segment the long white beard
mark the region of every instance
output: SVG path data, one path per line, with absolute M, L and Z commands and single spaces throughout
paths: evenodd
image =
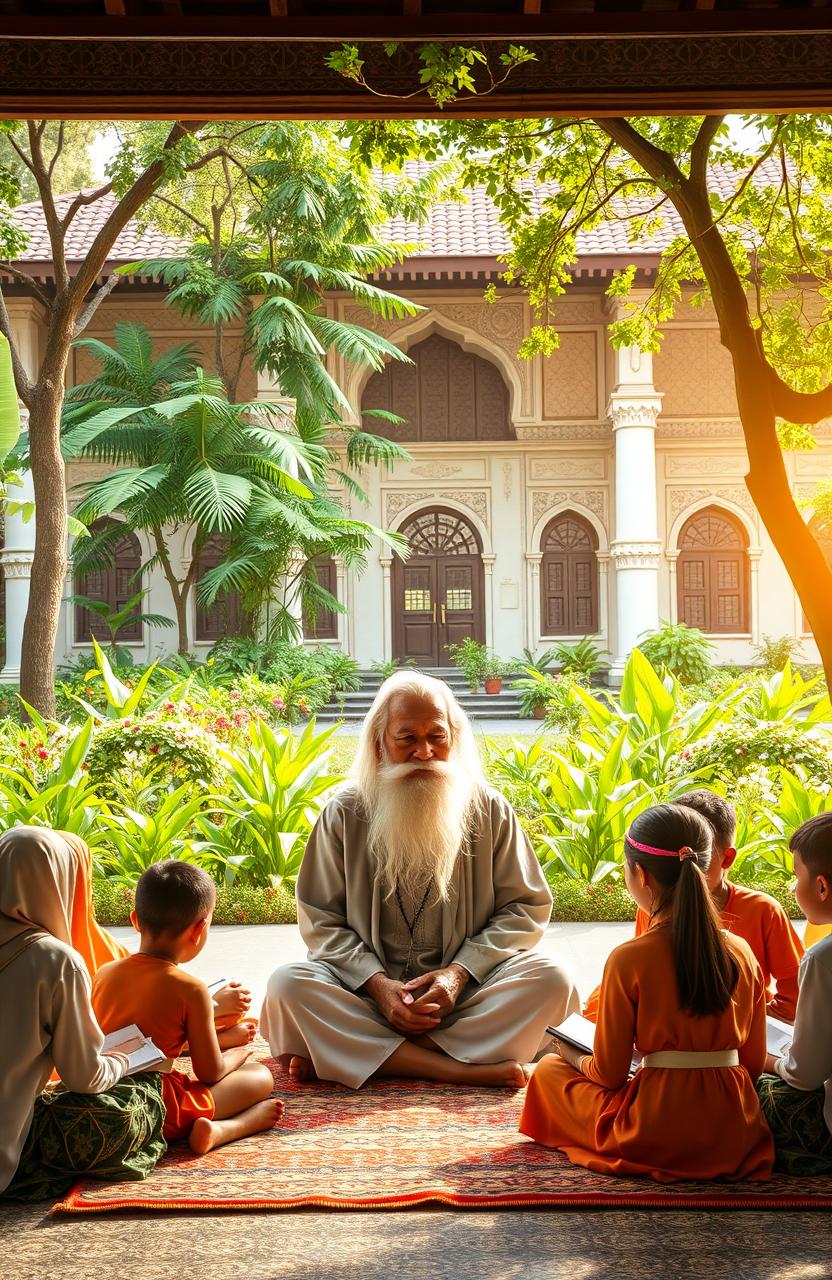
M 417 765 L 413 763 L 380 765 L 372 795 L 364 797 L 368 815 L 369 846 L 376 861 L 378 875 L 388 895 L 397 890 L 414 896 L 432 879 L 437 900 L 446 900 L 458 857 L 471 830 L 475 814 L 478 785 L 451 761 L 434 761 Z

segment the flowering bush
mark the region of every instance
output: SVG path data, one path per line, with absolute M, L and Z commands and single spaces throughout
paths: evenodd
M 748 722 L 741 718 L 732 722 L 720 724 L 707 736 L 683 749 L 673 761 L 672 772 L 680 774 L 698 773 L 703 784 L 715 780 L 754 779 L 765 791 L 771 791 L 774 784 L 769 771 L 783 767 L 792 770 L 796 767 L 818 783 L 832 783 L 832 739 L 825 729 L 805 729 L 799 722 L 767 721 Z
M 87 760 L 91 780 L 103 790 L 114 776 L 131 767 L 154 764 L 163 768 L 172 785 L 184 783 L 203 784 L 212 789 L 220 783 L 222 772 L 214 738 L 205 729 L 183 718 L 162 719 L 151 714 L 143 718 L 105 723 L 96 730 Z

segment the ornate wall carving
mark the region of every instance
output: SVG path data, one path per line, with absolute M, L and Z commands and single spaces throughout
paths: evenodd
M 564 504 L 575 503 L 593 512 L 606 527 L 607 520 L 607 502 L 605 490 L 593 488 L 576 488 L 567 490 L 536 490 L 531 493 L 531 526 L 536 526 L 539 520 L 550 511 Z
M 444 478 L 459 474 L 463 471 L 463 467 L 459 465 L 455 465 L 434 462 L 418 465 L 412 465 L 410 468 L 410 473 L 415 476 L 430 478 Z
M 412 505 L 421 502 L 426 506 L 441 505 L 443 501 L 455 502 L 477 514 L 486 526 L 490 526 L 488 507 L 488 493 L 484 490 L 421 489 L 413 490 L 387 491 L 384 498 L 385 527 L 389 528 L 395 522 L 398 515 Z
M 657 389 L 665 393 L 661 411 L 668 416 L 693 415 L 710 416 L 737 414 L 737 406 L 731 358 L 727 350 L 720 343 L 718 329 L 708 327 L 686 328 L 669 327 L 660 351 L 654 357 L 654 382 Z
M 502 463 L 503 483 L 503 492 L 506 500 L 511 499 L 513 479 L 513 464 L 507 460 Z
M 717 505 L 722 501 L 732 503 L 746 512 L 756 524 L 757 520 L 756 509 L 750 495 L 744 485 L 732 487 L 710 488 L 667 488 L 668 527 L 672 525 L 682 512 L 702 501 L 708 500 Z
M 542 361 L 543 375 L 543 417 L 549 419 L 597 419 L 599 411 L 598 398 L 597 336 L 595 330 L 585 331 L 567 331 L 560 333 L 560 347 Z
M 576 423 L 568 425 L 549 424 L 536 426 L 517 425 L 515 429 L 518 441 L 529 442 L 595 440 L 609 441 L 611 433 L 608 421 L 594 423 Z
M 530 460 L 530 480 L 573 479 L 593 480 L 606 478 L 606 461 L 603 456 L 591 455 L 575 457 L 566 456 L 546 459 L 534 458 Z

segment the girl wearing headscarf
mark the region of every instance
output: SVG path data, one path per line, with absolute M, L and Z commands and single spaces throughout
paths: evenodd
M 52 1100 L 73 1094 L 92 1095 L 114 1090 L 127 1068 L 126 1057 L 101 1052 L 104 1038 L 90 1006 L 90 980 L 84 957 L 72 947 L 74 904 L 86 896 L 79 869 L 83 863 L 65 835 L 46 829 L 20 826 L 0 836 L 0 1007 L 3 1011 L 3 1035 L 0 1039 L 0 1193 L 16 1194 L 24 1162 L 40 1181 L 43 1195 L 61 1191 L 98 1159 L 87 1150 L 78 1164 L 69 1163 L 49 1181 L 42 1153 L 32 1150 L 31 1135 L 42 1132 L 47 1112 L 60 1110 L 51 1106 Z M 103 1108 L 111 1119 L 109 1144 L 99 1152 L 114 1168 L 124 1153 L 125 1105 L 112 1091 Z M 152 1156 L 121 1177 L 143 1177 L 164 1149 L 156 1125 L 145 1116 L 137 1128 L 133 1122 L 133 1145 L 153 1147 Z M 86 937 L 89 946 L 100 949 L 112 941 L 87 920 Z M 66 1089 L 39 1096 L 55 1068 Z M 158 1093 L 158 1076 L 140 1078 L 153 1083 L 142 1087 Z M 136 1088 L 133 1080 L 128 1091 L 135 1102 Z

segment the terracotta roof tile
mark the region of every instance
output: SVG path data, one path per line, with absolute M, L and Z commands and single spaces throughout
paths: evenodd
M 421 244 L 411 261 L 421 258 L 502 258 L 510 247 L 509 238 L 501 225 L 493 203 L 482 186 L 467 191 L 465 201 L 435 204 L 427 224 L 412 223 L 396 217 L 386 225 L 385 233 L 391 240 Z M 631 244 L 626 221 L 607 221 L 590 230 L 578 234 L 578 259 L 598 257 L 657 255 L 682 231 L 681 221 L 673 208 L 662 210 L 660 227 L 642 234 Z M 174 256 L 184 247 L 184 243 L 149 226 L 142 227 L 132 220 L 118 238 L 109 257 L 111 262 L 128 262 L 140 258 Z M 71 224 L 67 238 L 67 258 L 70 263 L 82 259 L 115 204 L 115 196 L 106 196 L 90 205 L 82 206 Z M 14 218 L 31 238 L 20 262 L 50 262 L 51 252 L 40 202 L 22 205 L 14 210 Z M 736 174 L 731 170 L 712 168 L 710 178 L 712 188 L 724 196 L 736 186 Z M 772 159 L 762 166 L 757 178 L 762 186 L 779 182 L 779 170 Z M 554 188 L 548 183 L 531 188 L 531 207 L 537 211 Z M 650 207 L 650 199 L 628 200 L 626 207 L 634 216 Z M 56 198 L 58 213 L 64 213 L 74 193 Z M 425 165 L 409 166 L 415 176 L 424 171 Z

